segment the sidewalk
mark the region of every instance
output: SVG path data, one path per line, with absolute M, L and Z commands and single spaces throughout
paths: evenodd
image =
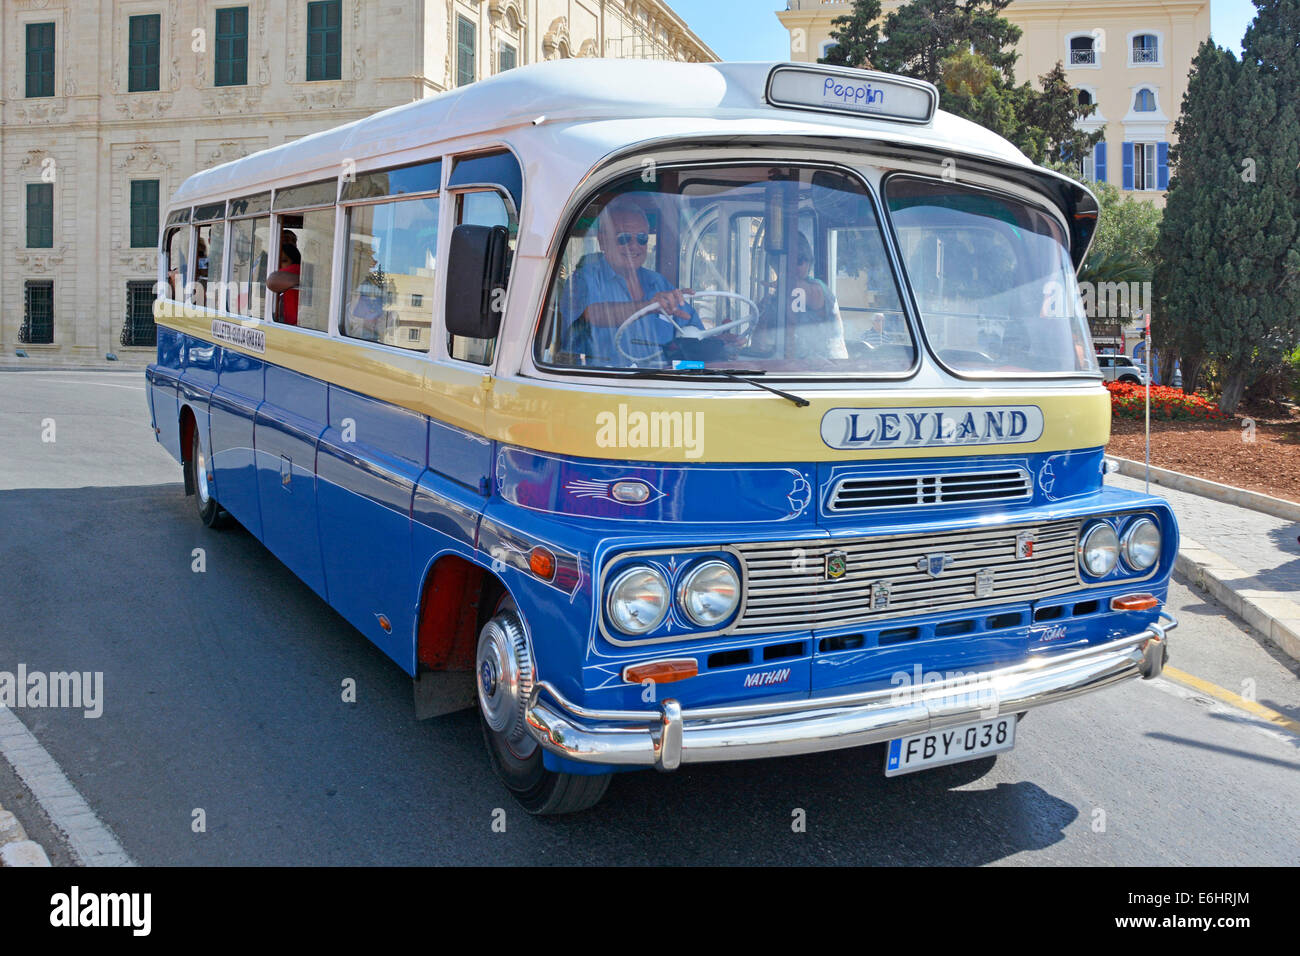
M 1182 536 L 1176 569 L 1275 643 L 1295 660 L 1300 660 L 1300 539 L 1300 523 L 1152 483 L 1151 493 L 1167 500 L 1174 510 Z M 1108 485 L 1141 492 L 1144 486 L 1143 480 L 1112 473 L 1104 479 Z

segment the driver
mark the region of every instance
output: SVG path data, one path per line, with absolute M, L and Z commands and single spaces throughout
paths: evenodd
M 644 267 L 650 234 L 648 220 L 639 206 L 629 198 L 620 195 L 607 204 L 599 215 L 597 237 L 601 253 L 585 256 L 568 281 L 560 299 L 565 349 L 575 355 L 586 354 L 588 364 L 622 366 L 629 361 L 615 346 L 615 332 L 633 313 L 655 302 L 663 313 L 675 316 L 679 325 L 703 326 L 697 313 L 684 299 L 691 289 L 677 289 L 659 273 Z M 672 325 L 653 312 L 641 317 L 622 336 L 624 348 L 633 355 L 658 356 L 675 335 Z

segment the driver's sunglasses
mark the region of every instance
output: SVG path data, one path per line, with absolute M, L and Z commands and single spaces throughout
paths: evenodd
M 635 239 L 638 244 L 644 246 L 648 244 L 649 235 L 643 232 L 641 233 L 618 233 L 617 238 L 618 244 L 623 246 L 627 245 Z

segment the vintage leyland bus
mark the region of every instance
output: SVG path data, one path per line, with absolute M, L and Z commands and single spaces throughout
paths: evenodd
M 155 436 L 177 459 L 204 524 L 236 520 L 413 678 L 421 717 L 477 706 L 489 756 L 504 783 L 530 812 L 565 813 L 594 805 L 614 771 L 797 754 L 883 743 L 887 775 L 993 754 L 1013 747 L 1018 719 L 1029 709 L 1161 670 L 1172 620 L 1163 610 L 1178 532 L 1165 502 L 1103 485 L 1110 411 L 1074 280 L 1098 220 L 1095 197 L 980 127 L 937 111 L 936 89 L 908 78 L 811 65 L 571 61 L 526 67 L 196 174 L 173 197 L 161 236 L 158 358 L 146 374 Z

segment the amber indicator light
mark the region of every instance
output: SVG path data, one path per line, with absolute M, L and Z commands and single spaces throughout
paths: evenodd
M 529 564 L 530 568 L 535 575 L 544 580 L 550 580 L 554 577 L 556 569 L 556 560 L 554 554 L 544 547 L 536 547 L 530 552 Z
M 1158 606 L 1159 601 L 1154 595 L 1147 593 L 1137 593 L 1114 598 L 1111 602 L 1111 610 L 1130 611 L 1148 610 Z
M 690 678 L 698 675 L 698 662 L 694 659 L 657 661 L 626 667 L 623 675 L 625 682 L 639 684 L 649 679 L 657 683 L 668 683 Z

